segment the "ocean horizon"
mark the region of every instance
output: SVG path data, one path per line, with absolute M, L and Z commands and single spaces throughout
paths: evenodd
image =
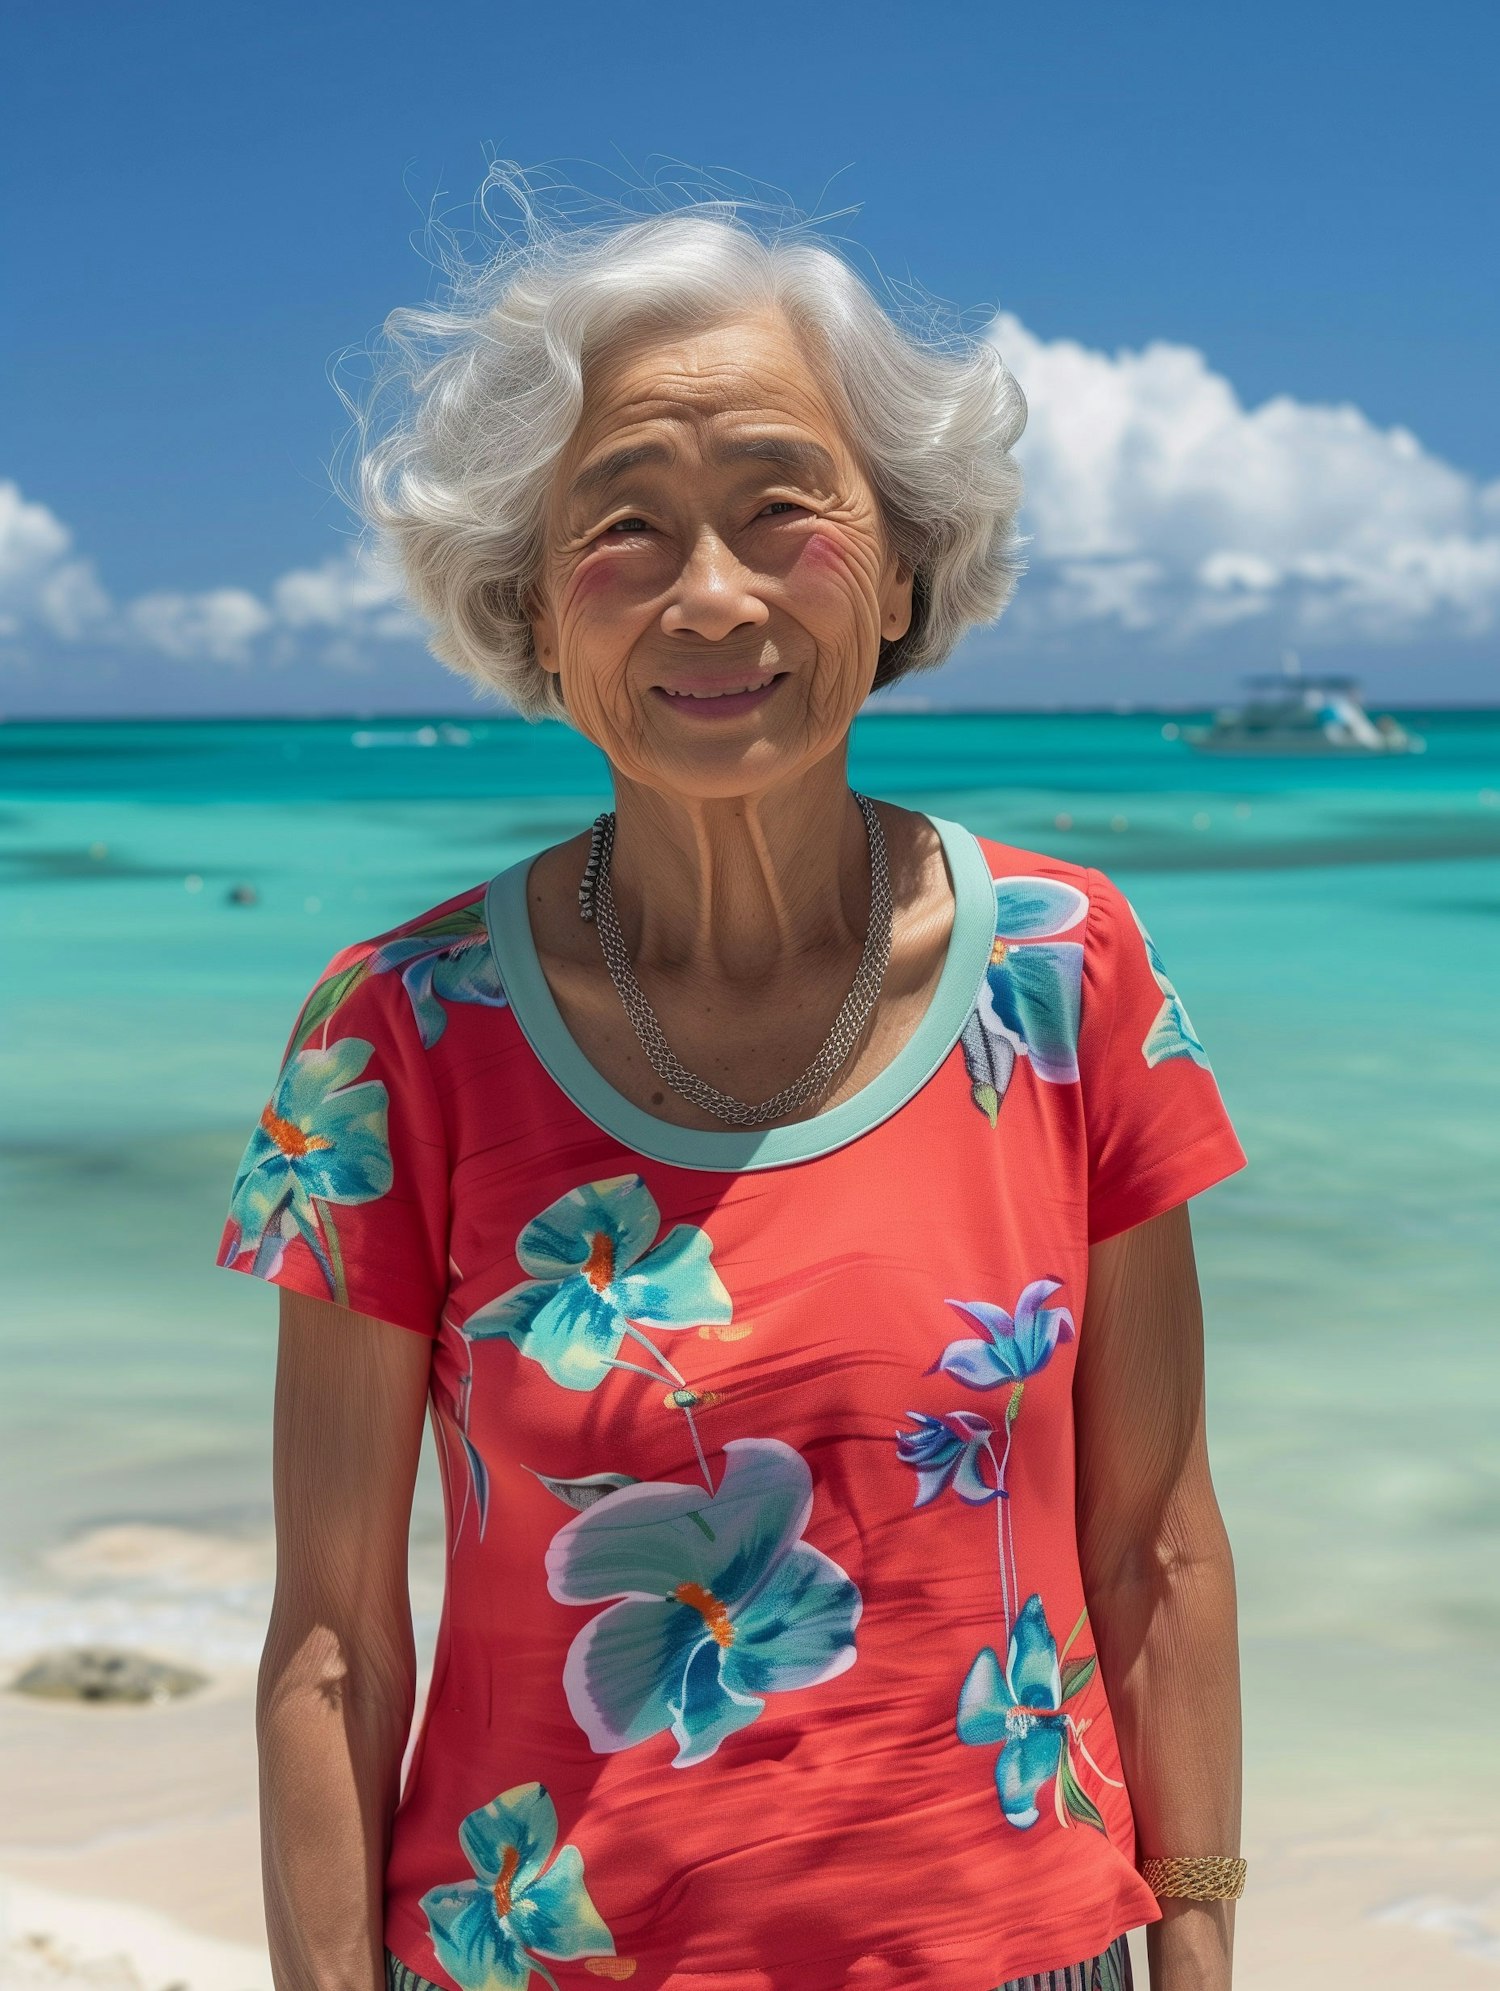
M 0 710 L 0 728 L 154 726 L 329 724 L 420 726 L 425 723 L 470 726 L 513 725 L 530 727 L 533 723 L 508 708 L 475 698 L 450 705 L 427 702 L 365 706 L 354 703 L 314 709 L 229 709 L 200 712 L 109 710 L 67 711 Z M 864 710 L 861 725 L 887 718 L 1094 718 L 1141 717 L 1192 723 L 1209 721 L 1217 710 L 1241 702 L 1243 679 L 1226 682 L 1223 695 L 1214 701 L 1162 699 L 1033 700 L 1011 704 L 995 702 L 949 703 L 907 691 L 876 694 Z M 1500 710 L 1500 701 L 1467 697 L 1411 702 L 1370 696 L 1362 701 L 1372 713 L 1385 712 L 1415 727 L 1427 714 L 1442 720 L 1485 716 Z
M 1018 845 L 1102 867 L 1126 889 L 1151 928 L 1209 1052 L 1251 1166 L 1193 1207 L 1208 1323 L 1210 1426 L 1215 1472 L 1240 1571 L 1251 1784 L 1461 1808 L 1500 1768 L 1492 1706 L 1500 1683 L 1500 1370 L 1491 1225 L 1500 1075 L 1492 1038 L 1500 968 L 1500 709 L 1402 711 L 1428 747 L 1420 756 L 1345 762 L 1211 759 L 1166 736 L 1182 713 L 1148 712 L 893 712 L 860 720 L 850 769 L 856 786 Z M 6 1390 L 0 1404 L 0 1654 L 13 1660 L 51 1642 L 103 1637 L 209 1664 L 254 1662 L 269 1598 L 269 1441 L 276 1296 L 212 1264 L 230 1181 L 302 997 L 331 956 L 584 826 L 607 797 L 603 761 L 563 727 L 493 717 L 406 713 L 288 720 L 13 721 L 0 725 L 0 989 Z M 441 1591 L 441 1514 L 428 1441 L 413 1530 L 413 1581 L 419 1636 L 430 1648 Z

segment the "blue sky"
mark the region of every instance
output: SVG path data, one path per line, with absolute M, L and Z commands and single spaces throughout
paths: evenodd
M 1493 697 L 1500 611 L 1500 312 L 1494 119 L 1500 12 L 1482 5 L 1049 6 L 739 8 L 375 4 L 66 5 L 12 18 L 5 134 L 7 307 L 0 465 L 0 712 L 465 709 L 470 694 L 346 585 L 348 532 L 324 470 L 342 422 L 327 363 L 430 281 L 411 241 L 429 207 L 470 198 L 490 149 L 528 164 L 572 160 L 648 172 L 665 157 L 774 182 L 803 207 L 860 208 L 841 223 L 881 265 L 988 319 L 1030 399 L 1031 569 L 1012 611 L 920 689 L 940 702 L 1030 704 L 1216 698 L 1291 642 L 1309 664 L 1359 668 L 1378 696 L 1413 703 Z

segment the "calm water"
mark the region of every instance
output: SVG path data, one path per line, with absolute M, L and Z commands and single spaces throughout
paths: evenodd
M 1412 715 L 1430 748 L 1423 758 L 1362 765 L 1203 762 L 1145 717 L 884 716 L 862 723 L 854 775 L 859 785 L 1015 842 L 1102 865 L 1128 888 L 1159 941 L 1211 1053 L 1253 1167 L 1196 1206 L 1209 1321 L 1215 1469 L 1240 1560 L 1252 1766 L 1278 1789 L 1363 1783 L 1396 1801 L 1473 1787 L 1500 1768 L 1492 1710 L 1500 1680 L 1500 1313 L 1495 1300 L 1500 954 L 1500 715 Z M 109 1580 L 48 1562 L 58 1546 L 109 1524 L 144 1520 L 251 1538 L 264 1531 L 275 1296 L 211 1265 L 229 1181 L 301 997 L 335 948 L 421 909 L 587 822 L 604 795 L 601 762 L 563 730 L 497 722 L 447 732 L 402 722 L 0 728 L 5 1389 L 0 1399 L 0 1599 L 8 1649 L 91 1632 L 165 1640 L 218 1657 L 255 1654 L 265 1585 L 240 1569 Z M 436 1482 L 424 1467 L 415 1550 L 420 1617 L 430 1634 L 438 1571 Z M 255 906 L 228 903 L 237 884 L 255 887 Z

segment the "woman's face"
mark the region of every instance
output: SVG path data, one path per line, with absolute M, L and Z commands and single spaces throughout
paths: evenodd
M 911 618 L 911 580 L 888 545 L 875 494 L 842 433 L 809 352 L 780 317 L 767 315 L 677 336 L 641 338 L 588 373 L 581 419 L 555 478 L 547 525 L 547 550 L 533 625 L 539 661 L 558 676 L 571 718 L 627 778 L 668 794 L 712 800 L 763 791 L 827 755 L 841 741 L 871 686 L 882 639 L 904 635 Z

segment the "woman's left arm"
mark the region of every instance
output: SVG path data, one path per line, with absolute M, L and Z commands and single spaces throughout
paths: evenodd
M 1085 1593 L 1136 1822 L 1138 1858 L 1237 1854 L 1240 1848 L 1241 1748 L 1236 1599 L 1230 1549 L 1211 1480 L 1206 1446 L 1202 1314 L 1187 1208 L 1185 1203 L 1093 1247 L 1075 1382 L 1078 1528 Z M 1147 1932 L 1152 1991 L 1227 1991 L 1231 1978 L 1233 1902 L 1162 1901 L 1163 1918 Z

